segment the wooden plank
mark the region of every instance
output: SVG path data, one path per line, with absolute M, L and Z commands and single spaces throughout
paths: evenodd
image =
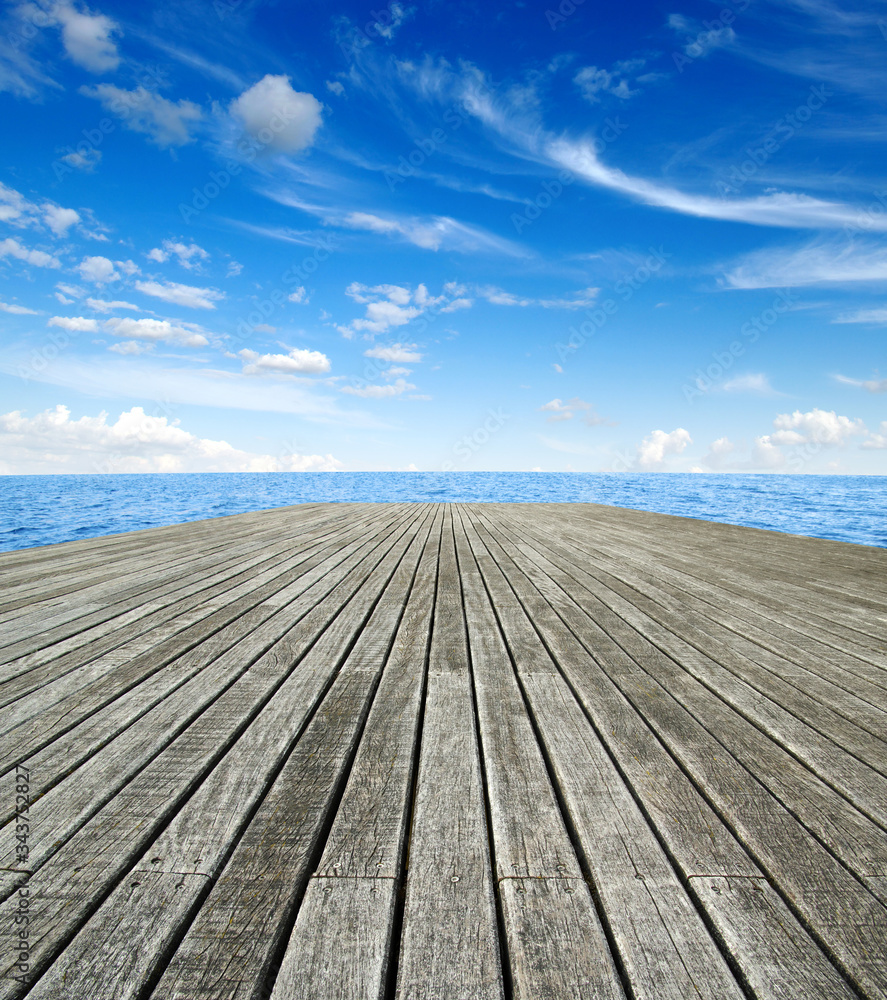
M 216 875 L 233 849 L 222 877 L 211 889 L 153 993 L 155 997 L 182 994 L 196 1000 L 214 987 L 220 965 L 236 960 L 244 983 L 258 983 L 267 969 L 304 874 L 302 869 L 325 822 L 325 812 L 355 745 L 404 604 L 427 534 L 427 524 L 419 517 L 354 598 L 355 606 L 340 629 L 331 626 L 242 735 L 136 864 L 132 877 L 142 870 Z M 65 969 L 67 984 L 77 987 L 83 976 L 75 958 L 89 943 L 116 940 L 116 947 L 126 947 L 119 929 L 138 916 L 129 912 L 134 903 L 125 893 L 126 877 L 53 963 Z M 98 1000 L 135 997 L 168 955 L 145 952 L 134 961 L 126 989 L 90 994 Z M 269 872 L 274 874 L 264 900 L 269 905 L 279 891 L 275 914 L 262 935 L 249 934 L 255 914 L 251 890 L 242 899 L 238 892 Z M 170 942 L 180 935 L 190 910 L 182 905 L 156 918 Z M 302 727 L 319 699 L 318 678 L 336 671 L 341 668 L 303 736 Z M 203 887 L 198 882 L 181 892 L 192 911 L 199 902 Z M 248 817 L 285 759 L 286 763 L 252 820 Z M 291 809 L 294 788 L 300 801 Z M 301 837 L 297 816 L 304 816 Z
M 581 996 L 622 998 L 625 993 L 593 900 L 565 826 L 506 648 L 460 518 L 456 530 L 456 546 L 462 587 L 496 863 L 514 997 L 528 998 L 563 995 L 562 990 L 573 989 Z M 526 891 L 526 885 L 536 880 L 569 880 L 570 885 Z M 514 888 L 501 882 L 517 878 L 522 886 L 514 890 L 523 896 L 519 907 L 505 905 Z M 581 933 L 567 934 L 566 926 L 582 927 Z
M 762 615 L 762 588 L 759 584 L 753 592 L 747 586 L 740 592 L 738 584 L 730 590 L 710 579 L 703 581 L 693 576 L 693 563 L 682 563 L 679 570 L 671 567 L 675 560 L 668 549 L 630 546 L 620 539 L 602 540 L 599 531 L 595 536 L 594 549 L 589 549 L 589 540 L 578 529 L 568 536 L 577 547 L 593 558 L 593 551 L 606 552 L 611 571 L 627 583 L 639 579 L 656 587 L 659 602 L 665 594 L 684 601 L 684 605 L 702 611 L 704 616 L 726 627 L 735 635 L 747 637 L 756 645 L 817 673 L 822 677 L 838 682 L 848 676 L 844 687 L 858 692 L 860 679 L 879 688 L 887 688 L 887 657 L 874 655 L 870 649 L 853 644 L 851 653 L 847 641 L 836 643 L 834 614 L 826 630 L 813 624 L 809 592 L 804 599 L 805 620 L 785 613 L 793 609 L 782 601 L 778 614 Z M 835 611 L 833 602 L 824 612 Z
M 61 960 L 52 965 L 27 994 L 36 1000 L 71 1000 L 82 998 L 115 1000 L 137 996 L 143 986 L 142 967 L 144 955 L 164 955 L 172 945 L 176 918 L 183 919 L 193 898 L 206 888 L 208 880 L 205 876 L 160 872 L 142 871 L 124 879 L 118 890 L 113 933 L 98 936 L 83 934 L 74 939 Z
M 884 616 L 884 604 L 871 603 L 861 594 L 851 595 L 835 584 L 835 555 L 845 555 L 848 550 L 863 554 L 853 572 L 866 580 L 865 596 L 869 595 L 883 575 L 883 551 L 812 539 L 791 538 L 777 533 L 764 533 L 761 548 L 746 543 L 741 545 L 742 556 L 740 561 L 733 556 L 736 539 L 741 539 L 746 529 L 736 529 L 731 538 L 718 537 L 716 541 L 717 561 L 706 558 L 706 540 L 711 528 L 706 522 L 675 519 L 677 526 L 667 532 L 657 532 L 655 519 L 645 518 L 641 545 L 637 528 L 601 515 L 602 508 L 595 509 L 593 516 L 582 514 L 582 504 L 558 512 L 558 520 L 584 521 L 586 531 L 592 523 L 597 534 L 601 535 L 602 519 L 608 522 L 603 533 L 615 539 L 623 549 L 654 553 L 659 561 L 682 569 L 690 576 L 725 589 L 741 604 L 748 603 L 760 612 L 770 613 L 804 631 L 811 620 L 818 621 L 832 643 L 843 648 L 842 642 L 836 642 L 838 632 L 846 641 L 880 651 L 880 663 L 884 658 L 883 629 L 872 629 L 875 622 L 872 612 Z M 814 545 L 801 556 L 796 544 L 810 541 Z M 829 587 L 820 588 L 819 582 L 828 565 Z M 871 641 L 879 635 L 881 640 L 873 646 Z M 769 587 L 760 587 L 761 581 L 769 581 Z M 797 615 L 800 607 L 804 608 L 804 617 Z M 816 572 L 811 575 L 810 566 L 816 566 Z M 776 546 L 782 549 L 777 557 Z
M 235 720 L 258 709 L 301 659 L 379 564 L 392 557 L 386 548 L 406 544 L 396 537 L 393 543 L 383 534 L 378 552 L 365 542 L 343 560 L 340 553 L 332 555 L 333 566 L 317 565 L 300 584 L 301 592 L 291 606 L 280 610 L 122 732 L 112 741 L 34 803 L 31 809 L 31 826 L 35 846 L 30 859 L 31 868 L 39 867 L 133 776 L 168 748 L 191 747 L 194 731 L 214 734 L 218 718 L 224 730 Z M 208 764 L 225 749 L 217 740 L 200 744 L 198 760 L 205 758 Z M 12 867 L 9 860 L 14 852 L 8 849 L 0 857 L 0 867 Z M 323 664 L 322 675 L 328 675 L 332 667 Z M 236 736 L 238 727 L 234 724 L 232 736 Z
M 687 880 L 701 873 L 741 873 L 747 877 L 762 874 L 697 790 L 632 708 L 599 663 L 622 664 L 631 672 L 633 662 L 554 582 L 520 552 L 489 518 L 485 518 L 487 528 L 495 533 L 497 558 L 508 568 L 507 575 L 545 643 L 557 661 L 621 774 L 625 776 L 672 860 Z M 746 942 L 741 919 L 733 934 L 734 957 L 741 970 L 758 962 L 759 939 L 770 937 L 773 953 L 793 955 L 794 941 L 808 934 L 788 909 L 764 911 L 754 936 Z M 773 997 L 790 996 L 793 979 L 804 980 L 806 961 L 801 953 L 799 969 L 784 959 L 781 976 L 772 980 Z M 829 988 L 840 995 L 845 986 L 842 976 L 832 968 Z M 636 850 L 637 832 L 625 838 L 626 849 Z M 586 796 L 577 808 L 593 808 L 596 797 Z M 597 663 L 577 638 L 595 651 Z M 588 850 L 589 861 L 600 853 L 596 847 Z M 603 824 L 592 829 L 593 836 L 608 828 Z M 616 906 L 608 905 L 605 911 L 616 914 Z M 732 919 L 729 910 L 720 919 Z M 537 679 L 533 676 L 526 681 L 528 686 Z M 619 919 L 612 917 L 615 932 Z M 807 947 L 819 950 L 812 940 Z
M 114 686 L 97 683 L 92 690 L 82 691 L 39 719 L 39 725 L 32 719 L 0 738 L 0 760 L 12 764 L 32 757 L 33 751 L 45 748 L 33 761 L 37 791 L 43 792 L 153 708 L 170 717 L 163 725 L 153 725 L 151 716 L 142 725 L 147 740 L 165 739 L 168 727 L 181 728 L 182 720 L 200 710 L 200 691 L 207 697 L 243 672 L 254 656 L 269 648 L 293 623 L 310 610 L 329 584 L 344 575 L 369 545 L 365 532 L 359 524 L 354 533 L 342 533 L 341 546 L 320 550 L 300 567 L 302 573 L 281 590 L 273 581 L 267 593 L 257 592 L 262 604 L 252 607 L 250 597 L 234 610 L 233 621 L 221 613 L 211 625 L 226 624 L 178 657 L 173 656 L 160 670 L 116 701 Z M 121 684 L 125 688 L 127 676 L 164 664 L 163 645 L 119 670 Z M 128 749 L 119 752 L 118 781 L 138 762 L 130 733 Z M 187 707 L 183 716 L 174 701 L 163 701 L 175 691 Z M 100 772 L 98 789 L 81 797 L 87 802 L 101 793 L 105 780 Z M 63 741 L 53 745 L 50 741 L 67 732 Z M 387 527 L 388 522 L 380 522 L 379 528 Z
M 832 650 L 827 665 L 806 650 L 802 665 L 757 646 L 733 630 L 720 627 L 720 620 L 732 618 L 713 609 L 709 603 L 694 599 L 683 578 L 670 578 L 666 571 L 662 580 L 655 580 L 651 573 L 664 574 L 657 564 L 643 573 L 627 568 L 632 560 L 624 558 L 625 548 L 612 549 L 596 541 L 599 551 L 610 557 L 586 567 L 594 577 L 669 630 L 679 633 L 682 639 L 800 719 L 876 768 L 887 756 L 887 742 L 877 737 L 887 732 L 887 713 L 880 707 L 867 703 L 856 695 L 867 682 L 851 674 L 844 674 L 844 687 L 835 682 L 843 674 L 835 662 L 836 653 Z M 872 666 L 873 676 L 882 675 L 885 688 L 870 683 L 865 690 L 881 706 L 887 701 L 887 673 Z M 571 533 L 570 540 L 581 546 L 581 539 Z M 743 624 L 732 619 L 741 630 Z
M 842 865 L 838 863 L 752 775 L 738 764 L 724 745 L 713 740 L 683 706 L 692 691 L 682 670 L 675 673 L 673 661 L 664 662 L 662 654 L 623 622 L 593 594 L 553 567 L 550 575 L 562 579 L 589 618 L 604 624 L 644 668 L 641 676 L 614 672 L 609 661 L 600 661 L 639 712 L 646 718 L 744 844 L 746 843 L 797 912 L 853 978 L 859 989 L 876 994 L 887 989 L 887 959 L 878 943 L 887 935 L 887 912 Z M 669 687 L 681 693 L 678 701 L 669 694 Z M 661 682 L 652 673 L 661 664 Z M 572 565 L 571 571 L 578 577 L 582 572 Z
M 573 562 L 570 553 L 559 546 L 550 546 L 547 551 L 552 561 L 552 571 L 559 581 L 598 622 L 608 621 L 607 629 L 645 671 L 673 698 L 717 739 L 717 746 L 726 745 L 732 758 L 743 765 L 811 830 L 829 846 L 830 850 L 852 867 L 857 874 L 880 874 L 887 869 L 887 833 L 832 789 L 819 777 L 818 768 L 807 766 L 745 718 L 744 707 L 753 719 L 772 707 L 760 698 L 750 703 L 721 700 L 722 688 L 713 691 L 702 682 L 708 675 L 698 676 L 702 670 L 717 671 L 717 665 L 683 649 L 681 638 L 641 616 L 632 605 Z M 848 786 L 853 775 L 863 787 L 854 789 L 855 795 L 878 812 L 877 786 L 874 794 L 867 793 L 866 781 L 880 782 L 880 776 L 849 757 L 831 743 L 821 767 L 830 775 L 841 766 Z M 808 739 L 816 746 L 816 733 Z
M 469 1000 L 504 1000 L 492 872 L 461 591 L 455 554 L 451 512 L 448 508 L 442 540 L 425 709 L 410 836 L 406 888 L 396 986 L 397 1000 L 436 1000 L 447 996 Z
M 503 627 L 523 691 L 546 750 L 548 761 L 583 851 L 585 862 L 635 998 L 682 1000 L 691 995 L 719 1000 L 744 996 L 625 783 L 560 674 L 504 576 L 507 566 L 496 565 L 471 526 L 468 536 Z M 505 562 L 502 549 L 494 553 Z
M 755 998 L 806 998 L 851 1000 L 858 995 L 848 984 L 837 976 L 834 968 L 823 953 L 797 924 L 785 904 L 764 878 L 709 877 L 692 877 L 690 885 L 713 922 L 728 951 L 740 960 L 743 974 Z M 769 931 L 776 924 L 785 930 L 781 935 Z
M 240 548 L 230 540 L 220 543 L 217 538 L 213 544 L 197 552 L 191 551 L 194 543 L 180 547 L 152 561 L 141 562 L 126 573 L 126 567 L 120 566 L 109 581 L 85 588 L 74 602 L 69 596 L 59 610 L 52 615 L 40 610 L 4 629 L 3 647 L 0 651 L 0 662 L 7 662 L 85 632 L 94 627 L 114 620 L 121 614 L 168 592 L 170 579 L 198 574 L 206 577 L 219 563 L 229 561 L 229 551 Z M 271 541 L 281 544 L 282 540 L 272 525 L 257 531 L 243 541 L 242 551 L 256 550 Z
M 271 1000 L 329 1000 L 340 997 L 350 1000 L 383 1000 L 392 944 L 393 921 L 399 884 L 392 878 L 313 877 L 308 884 L 288 950 L 271 994 Z
M 20 720 L 17 731 L 5 739 L 21 753 L 22 744 L 33 745 L 33 739 L 22 739 L 24 720 L 32 720 L 25 733 L 41 727 L 33 721 L 36 715 L 50 712 L 66 718 L 70 727 L 72 709 L 83 711 L 82 705 L 89 700 L 84 688 L 102 692 L 99 704 L 107 704 L 119 691 L 124 691 L 148 670 L 156 669 L 236 619 L 243 612 L 260 603 L 259 596 L 267 603 L 273 601 L 275 592 L 291 593 L 291 581 L 317 564 L 320 558 L 358 535 L 359 523 L 351 533 L 340 533 L 336 539 L 319 538 L 314 546 L 306 548 L 288 558 L 282 556 L 260 572 L 245 572 L 236 576 L 204 580 L 204 589 L 196 591 L 192 607 L 180 598 L 171 602 L 170 614 L 152 622 L 150 618 L 130 632 L 125 630 L 102 641 L 92 639 L 60 661 L 46 663 L 37 671 L 32 671 L 21 681 L 27 685 L 36 672 L 58 681 L 48 686 L 44 684 L 29 700 L 20 701 L 15 708 L 4 713 L 6 732 L 15 728 L 16 719 Z M 0 736 L 0 761 L 4 741 Z M 255 601 L 242 600 L 257 594 Z M 3 684 L 0 690 L 7 690 L 9 685 Z
M 440 512 L 433 536 L 420 564 L 394 644 L 315 875 L 310 879 L 274 985 L 274 996 L 326 999 L 330 997 L 383 997 L 390 974 L 391 935 L 404 867 L 404 850 L 416 745 L 424 692 L 424 680 L 435 595 L 440 529 Z M 336 940 L 336 948 L 328 948 L 329 940 Z
M 325 525 L 323 529 L 315 529 L 302 536 L 298 546 L 288 545 L 278 531 L 265 537 L 264 543 L 256 547 L 255 538 L 248 546 L 227 545 L 227 558 L 218 562 L 210 573 L 200 568 L 191 573 L 191 565 L 184 567 L 188 571 L 175 574 L 168 571 L 165 586 L 157 588 L 149 601 L 144 594 L 135 608 L 123 612 L 98 625 L 41 649 L 19 657 L 3 667 L 3 692 L 8 688 L 8 679 L 49 663 L 56 676 L 68 669 L 70 663 L 77 664 L 94 648 L 99 652 L 114 648 L 128 635 L 120 626 L 147 621 L 140 626 L 147 632 L 156 620 L 165 620 L 162 612 L 172 606 L 173 613 L 185 598 L 211 590 L 215 581 L 233 580 L 247 575 L 257 567 L 263 567 L 309 555 L 312 549 L 341 531 L 341 527 Z M 130 625 L 131 634 L 137 634 L 136 629 Z M 249 559 L 251 549 L 256 552 Z

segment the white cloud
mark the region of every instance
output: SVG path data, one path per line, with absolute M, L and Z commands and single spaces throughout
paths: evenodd
M 864 434 L 866 430 L 862 420 L 837 415 L 835 411 L 826 411 L 816 408 L 806 413 L 797 410 L 790 414 L 780 414 L 774 420 L 775 433 L 770 436 L 774 443 L 791 445 L 806 442 L 815 442 L 828 445 L 842 445 L 853 435 Z
M 134 286 L 139 291 L 167 302 L 192 308 L 215 309 L 215 302 L 225 298 L 224 293 L 212 288 L 200 288 L 171 282 L 137 281 Z
M 182 428 L 176 420 L 146 414 L 140 406 L 120 414 L 116 421 L 109 423 L 107 413 L 73 420 L 67 407 L 58 406 L 28 419 L 18 410 L 0 416 L 0 439 L 7 462 L 13 473 L 84 473 L 326 471 L 342 468 L 342 463 L 330 455 L 307 455 L 287 454 L 276 456 L 240 451 L 223 440 L 201 439 Z
M 330 359 L 321 352 L 302 349 L 292 349 L 286 354 L 260 354 L 247 348 L 238 352 L 244 363 L 243 372 L 247 374 L 277 373 L 284 374 L 320 374 L 330 370 Z
M 855 380 L 845 376 L 840 375 L 836 375 L 835 379 L 843 384 L 847 384 L 866 389 L 868 392 L 877 393 L 887 392 L 887 379 L 873 380 Z
M 394 382 L 386 385 L 346 386 L 341 387 L 341 392 L 365 398 L 383 398 L 397 396 L 408 390 L 415 389 L 415 385 L 409 384 L 402 378 L 397 378 Z
M 228 277 L 234 277 L 239 275 L 243 270 L 243 264 L 233 260 L 228 263 L 226 275 Z
M 349 229 L 367 231 L 405 240 L 423 249 L 434 251 L 441 249 L 468 254 L 502 254 L 514 257 L 528 257 L 530 252 L 518 244 L 447 216 L 396 216 L 360 211 L 345 212 L 337 208 L 307 203 L 285 191 L 268 191 L 268 196 L 280 203 L 321 218 L 326 225 Z
M 91 172 L 101 160 L 102 154 L 100 150 L 93 148 L 89 148 L 82 152 L 78 151 L 72 151 L 60 157 L 63 162 L 76 169 L 86 172 Z
M 37 315 L 40 314 L 36 311 L 20 305 L 7 303 L 0 301 L 0 311 L 17 315 Z
M 691 216 L 740 222 L 763 226 L 797 228 L 840 228 L 859 224 L 860 209 L 850 204 L 827 201 L 800 193 L 777 191 L 749 198 L 730 199 L 691 194 L 639 177 L 634 177 L 603 163 L 589 141 L 559 137 L 550 139 L 544 147 L 544 155 L 547 160 L 572 171 L 591 184 L 621 192 L 645 204 Z M 871 229 L 887 230 L 887 218 L 874 221 Z
M 205 250 L 193 242 L 189 245 L 167 239 L 163 243 L 163 248 L 153 247 L 147 254 L 148 259 L 161 263 L 167 262 L 171 255 L 176 257 L 180 265 L 189 270 L 199 268 L 200 262 L 210 259 L 210 254 Z
M 773 395 L 774 391 L 766 374 L 760 373 L 756 373 L 738 376 L 724 383 L 720 388 L 725 392 L 747 392 L 765 395 Z
M 124 318 L 112 318 L 104 321 L 104 329 L 118 337 L 136 340 L 161 341 L 188 347 L 197 347 L 206 346 L 210 341 L 192 325 L 188 327 L 172 323 L 167 320 L 148 318 L 137 319 L 126 317 Z
M 61 292 L 74 298 L 81 298 L 85 293 L 84 289 L 80 287 L 61 282 L 58 282 L 55 287 Z
M 887 247 L 867 240 L 849 241 L 815 241 L 799 247 L 768 248 L 745 255 L 723 277 L 729 288 L 748 289 L 887 281 Z M 836 322 L 869 322 L 848 317 Z
M 688 444 L 693 443 L 689 432 L 683 428 L 678 428 L 669 433 L 657 429 L 647 436 L 637 448 L 638 458 L 638 464 L 644 468 L 655 468 L 662 464 L 666 455 L 682 453 Z
M 81 87 L 79 93 L 99 100 L 107 111 L 118 116 L 126 128 L 147 135 L 150 141 L 162 148 L 184 145 L 194 140 L 190 130 L 204 117 L 199 106 L 187 100 L 170 101 L 141 86 L 131 92 L 109 84 L 100 84 L 93 87 Z
M 845 314 L 832 321 L 833 323 L 844 324 L 852 324 L 859 323 L 877 325 L 887 325 L 887 308 L 876 308 L 872 309 L 861 309 L 849 314 Z
M 27 199 L 19 192 L 0 181 L 0 222 L 6 222 L 15 225 L 28 224 L 22 221 L 22 217 L 31 214 L 36 210 L 36 206 Z
M 78 212 L 72 209 L 64 208 L 50 203 L 46 203 L 41 206 L 45 223 L 56 236 L 65 236 L 70 226 L 80 222 L 80 216 Z
M 696 22 L 680 14 L 671 14 L 668 19 L 668 25 L 678 34 L 685 37 L 684 53 L 692 59 L 704 57 L 716 49 L 726 47 L 735 42 L 735 33 L 731 26 L 724 25 L 717 27 L 702 27 Z
M 364 356 L 376 358 L 390 362 L 417 363 L 421 362 L 423 355 L 415 350 L 418 345 L 395 343 L 387 346 L 378 346 L 364 351 Z
M 151 343 L 141 343 L 137 341 L 122 341 L 110 345 L 108 349 L 112 352 L 126 356 L 150 353 L 153 349 L 154 345 Z
M 636 95 L 639 91 L 632 91 L 626 79 L 619 78 L 618 74 L 593 66 L 589 66 L 580 70 L 574 77 L 574 82 L 579 87 L 583 97 L 592 104 L 600 100 L 599 93 L 607 93 L 622 99 L 626 99 Z
M 330 92 L 340 97 L 344 95 L 345 89 L 342 83 L 338 81 L 326 81 L 325 86 Z
M 858 227 L 862 218 L 872 231 L 887 231 L 887 215 L 868 220 L 859 206 L 825 200 L 802 193 L 782 191 L 770 191 L 760 196 L 732 199 L 689 193 L 643 177 L 633 176 L 602 161 L 595 147 L 596 139 L 575 138 L 540 127 L 537 115 L 514 107 L 506 96 L 494 96 L 496 90 L 476 67 L 466 64 L 458 75 L 449 67 L 424 65 L 418 68 L 411 64 L 413 86 L 426 97 L 446 101 L 459 100 L 468 111 L 525 159 L 570 170 L 587 183 L 619 192 L 644 204 L 691 216 L 740 222 L 754 225 L 812 229 Z
M 304 286 L 298 286 L 295 291 L 288 295 L 287 300 L 294 303 L 307 304 L 309 300 L 306 290 Z
M 887 449 L 887 421 L 882 421 L 879 428 L 879 432 L 872 432 L 867 439 L 862 443 L 861 447 L 865 449 Z
M 330 219 L 333 223 L 344 227 L 400 237 L 423 249 L 436 251 L 442 248 L 464 253 L 490 252 L 506 254 L 512 256 L 526 256 L 526 252 L 513 243 L 478 228 L 446 216 L 418 217 L 384 217 L 364 212 L 352 212 L 344 216 Z
M 70 331 L 79 332 L 97 332 L 98 326 L 96 319 L 81 317 L 52 317 L 48 322 L 47 326 L 56 326 Z
M 33 227 L 40 228 L 46 227 L 57 237 L 64 237 L 72 225 L 81 222 L 81 216 L 76 210 L 62 207 L 50 201 L 46 201 L 39 205 L 29 200 L 19 192 L 0 182 L 0 222 L 5 222 L 19 228 Z
M 475 286 L 473 292 L 477 297 L 482 298 L 495 305 L 505 306 L 528 307 L 532 306 L 550 309 L 566 309 L 570 310 L 587 308 L 594 303 L 599 293 L 599 288 L 589 287 L 574 293 L 571 298 L 563 298 L 541 299 L 519 296 L 501 289 L 495 286 Z
M 799 469 L 823 447 L 840 448 L 846 447 L 852 437 L 868 435 L 867 430 L 862 420 L 839 415 L 834 411 L 826 411 L 816 408 L 805 413 L 797 410 L 790 414 L 780 414 L 773 420 L 774 432 L 755 438 L 752 465 L 772 469 L 782 468 L 787 465 Z
M 92 256 L 84 258 L 78 266 L 78 271 L 83 279 L 98 284 L 102 284 L 119 279 L 119 274 L 115 271 L 113 262 L 104 256 Z
M 346 294 L 358 303 L 366 305 L 366 318 L 353 320 L 347 327 L 339 325 L 338 329 L 347 337 L 351 337 L 356 332 L 365 332 L 371 335 L 385 333 L 391 328 L 405 325 L 423 314 L 428 306 L 443 301 L 443 296 L 433 300 L 429 297 L 425 286 L 420 284 L 414 292 L 404 286 L 388 285 L 367 286 L 354 281 L 346 290 Z
M 273 153 L 293 153 L 311 146 L 321 122 L 322 105 L 311 94 L 295 91 L 291 85 L 289 76 L 269 74 L 230 103 L 229 109 L 232 115 L 241 122 L 245 129 L 260 145 L 263 150 Z
M 52 10 L 55 19 L 61 26 L 63 44 L 67 55 L 74 63 L 94 73 L 108 72 L 117 68 L 121 60 L 112 36 L 120 31 L 118 24 L 105 15 L 79 12 L 73 5 L 66 3 L 58 3 Z
M 716 469 L 722 467 L 727 461 L 729 456 L 735 452 L 735 445 L 725 436 L 715 440 L 709 447 L 709 451 L 702 459 L 702 464 L 707 467 Z
M 396 0 L 392 0 L 388 5 L 387 10 L 383 9 L 372 14 L 376 19 L 371 25 L 371 30 L 381 36 L 390 41 L 401 24 L 415 12 L 415 8 L 405 6 Z M 384 21 L 380 15 L 384 12 L 385 16 Z
M 565 403 L 559 398 L 553 399 L 539 408 L 543 412 L 551 414 L 547 418 L 547 422 L 559 422 L 572 419 L 577 413 L 584 413 L 583 422 L 588 426 L 616 426 L 612 422 L 598 415 L 593 405 L 577 397 L 573 397 Z
M 474 301 L 466 292 L 499 306 L 535 306 L 554 309 L 575 309 L 587 307 L 595 301 L 599 289 L 588 288 L 574 294 L 573 298 L 539 299 L 520 297 L 493 286 L 468 286 L 451 281 L 444 285 L 441 295 L 433 297 L 422 283 L 414 291 L 406 286 L 386 284 L 367 286 L 354 282 L 345 291 L 356 302 L 367 306 L 365 318 L 353 320 L 348 326 L 338 325 L 339 331 L 349 338 L 359 331 L 372 336 L 409 323 L 426 313 L 445 314 L 471 307 Z
M 0 258 L 9 256 L 37 267 L 54 268 L 61 268 L 61 262 L 54 256 L 43 251 L 28 249 L 13 238 L 7 238 L 0 243 Z
M 106 313 L 118 309 L 125 309 L 138 311 L 140 307 L 134 304 L 119 300 L 110 301 L 97 299 L 89 297 L 86 301 L 86 305 L 91 309 L 96 312 Z

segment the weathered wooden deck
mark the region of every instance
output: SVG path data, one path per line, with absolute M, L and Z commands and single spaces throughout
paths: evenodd
M 0 997 L 165 1000 L 412 998 L 416 1000 L 630 998 L 645 1000 L 887 997 L 887 577 L 883 550 L 593 505 L 310 505 L 3 554 L 0 778 L 3 972 Z

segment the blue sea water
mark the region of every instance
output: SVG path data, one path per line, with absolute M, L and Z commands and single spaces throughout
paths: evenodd
M 0 550 L 18 549 L 307 502 L 392 502 L 396 501 L 475 502 L 594 502 L 887 548 L 887 476 L 786 476 L 772 475 L 509 473 L 311 472 L 301 473 L 0 476 Z

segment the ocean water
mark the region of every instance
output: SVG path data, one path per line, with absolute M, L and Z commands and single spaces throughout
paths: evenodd
M 472 502 L 594 502 L 887 548 L 887 476 L 803 476 L 672 474 L 484 473 L 335 472 L 311 473 L 0 476 L 0 550 L 18 549 L 307 502 L 393 502 L 397 501 Z

